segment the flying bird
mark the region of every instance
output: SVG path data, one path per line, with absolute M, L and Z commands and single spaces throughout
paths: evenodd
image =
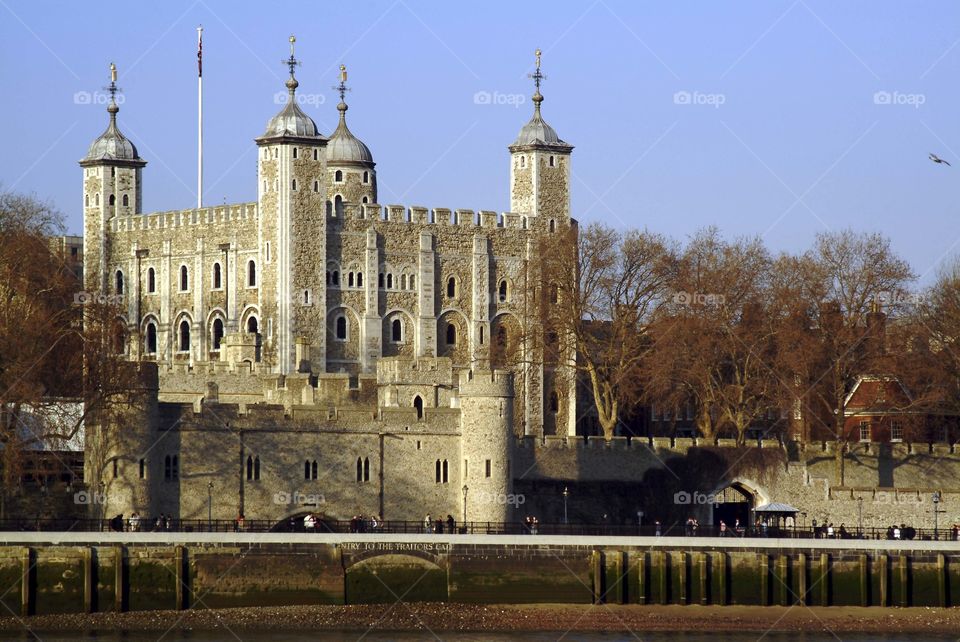
M 946 164 L 947 166 L 951 166 L 951 164 L 947 161 L 938 157 L 938 156 L 932 153 L 929 154 L 929 159 L 934 162 L 940 164 Z

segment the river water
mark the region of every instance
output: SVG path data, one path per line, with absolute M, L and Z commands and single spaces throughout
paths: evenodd
M 367 633 L 360 631 L 318 632 L 279 632 L 238 630 L 236 636 L 225 630 L 213 631 L 184 631 L 170 632 L 162 637 L 162 642 L 212 642 L 240 640 L 244 642 L 299 642 L 303 641 L 338 642 L 350 640 L 362 640 L 366 642 L 418 642 L 422 640 L 440 640 L 452 642 L 553 642 L 561 639 L 567 642 L 709 642 L 823 642 L 850 641 L 854 642 L 945 641 L 958 639 L 957 635 L 873 634 L 842 633 L 838 636 L 827 633 L 776 633 L 748 632 L 736 633 L 684 632 L 588 633 L 534 632 L 502 633 L 451 633 L 438 631 L 435 636 L 428 633 L 383 631 Z M 36 631 L 35 634 L 0 632 L 0 640 L 41 640 L 45 642 L 157 642 L 162 634 L 155 632 L 50 632 Z

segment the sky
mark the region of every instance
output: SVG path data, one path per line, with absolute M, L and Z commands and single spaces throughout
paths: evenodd
M 430 2 L 415 0 L 258 3 L 171 0 L 161 3 L 55 3 L 38 0 L 0 0 L 0 76 L 6 97 L 0 104 L 5 139 L 0 161 L 0 188 L 34 194 L 60 208 L 74 234 L 82 229 L 81 170 L 76 163 L 107 124 L 105 93 L 111 61 L 117 63 L 122 94 L 118 123 L 148 163 L 143 174 L 143 211 L 186 209 L 196 205 L 197 139 L 196 26 L 204 26 L 204 205 L 256 199 L 256 148 L 253 140 L 282 105 L 289 35 L 296 34 L 300 103 L 326 135 L 336 126 L 338 64 L 349 67 L 348 125 L 374 152 L 381 203 L 508 211 L 509 145 L 530 116 L 534 49 L 542 48 L 544 117 L 574 149 L 572 164 L 572 215 L 583 223 L 601 221 L 620 228 L 645 228 L 683 241 L 701 228 L 715 224 L 727 237 L 761 236 L 773 251 L 803 252 L 821 231 L 848 229 L 885 233 L 925 285 L 944 260 L 960 255 L 960 3 L 944 0 L 910 3 L 887 0 L 751 0 L 720 2 L 586 0 L 582 2 Z M 954 164 L 931 163 L 929 152 Z

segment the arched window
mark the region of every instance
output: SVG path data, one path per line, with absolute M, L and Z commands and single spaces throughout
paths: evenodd
M 363 274 L 362 272 L 358 272 L 356 276 L 356 283 L 357 287 L 363 287 Z
M 363 463 L 362 458 L 358 457 L 356 463 L 356 482 L 363 482 Z
M 415 289 L 416 287 L 416 276 L 414 275 L 410 275 L 409 280 L 409 286 L 411 290 Z
M 506 280 L 501 280 L 498 289 L 498 297 L 500 302 L 506 302 L 508 298 L 508 285 Z
M 339 286 L 339 271 L 335 269 L 332 273 L 332 284 L 335 286 Z
M 306 305 L 310 305 L 310 291 L 308 290 L 304 290 L 303 293 L 303 304 Z
M 177 455 L 172 456 L 172 479 L 175 480 L 179 478 L 179 459 Z
M 147 275 L 147 289 L 148 293 L 156 293 L 156 284 L 155 271 L 153 267 L 148 268 Z
M 555 413 L 559 412 L 559 397 L 556 391 L 550 392 L 549 405 L 550 412 Z
M 112 336 L 111 338 L 113 351 L 118 354 L 123 354 L 125 351 L 126 345 L 126 332 L 123 323 L 118 321 L 114 326 Z
M 253 480 L 253 460 L 252 456 L 248 456 L 246 462 L 246 480 Z
M 442 483 L 448 483 L 448 460 L 443 460 L 442 465 Z
M 354 287 L 354 273 L 349 271 L 348 276 L 348 287 Z
M 254 475 L 253 480 L 260 480 L 260 460 L 257 455 L 254 459 L 253 472 Z
M 369 202 L 367 196 L 363 196 L 361 201 L 363 204 L 367 204 Z
M 122 204 L 125 208 L 129 205 L 129 201 L 127 193 L 122 196 Z
M 86 194 L 85 197 L 85 206 L 88 207 L 89 207 L 90 200 L 89 198 L 89 194 Z
M 222 286 L 222 281 L 221 264 L 217 261 L 213 266 L 213 289 L 220 289 Z
M 318 464 L 316 460 L 313 460 L 311 466 L 312 479 L 314 480 L 318 479 Z
M 296 179 L 293 179 L 292 182 L 292 191 L 297 191 L 297 183 Z
M 525 167 L 525 156 L 521 156 L 520 159 L 520 167 L 523 168 Z
M 550 157 L 549 155 L 549 166 L 551 167 L 555 167 L 555 157 L 551 155 Z
M 549 232 L 553 234 L 556 230 L 556 224 L 555 220 L 551 219 L 549 222 Z
M 337 195 L 334 200 L 334 215 L 337 217 L 342 217 L 344 210 L 344 204 L 342 196 Z
M 212 331 L 212 342 L 213 350 L 219 350 L 221 346 L 221 342 L 224 335 L 224 327 L 223 322 L 220 318 L 216 318 L 213 322 Z
M 369 469 L 370 468 L 369 463 L 369 458 L 365 457 L 363 461 L 363 481 L 367 482 L 370 478 Z
M 336 339 L 341 340 L 347 340 L 347 320 L 344 315 L 340 315 L 336 318 L 335 325 L 335 333 Z
M 408 275 L 405 274 L 401 275 L 400 284 L 400 289 L 405 290 L 407 289 L 407 276 Z
M 292 150 L 292 155 L 293 159 L 297 159 L 298 157 L 298 150 L 295 146 Z
M 319 181 L 317 181 L 315 180 L 313 184 L 313 191 L 316 193 L 320 192 L 319 191 Z
M 304 464 L 304 478 L 305 480 L 309 480 L 311 479 L 310 472 L 310 461 L 305 461 Z
M 441 472 L 442 470 L 441 466 L 441 462 L 438 458 L 435 463 L 435 479 L 436 483 L 441 483 L 442 476 Z
M 179 350 L 182 352 L 187 352 L 190 348 L 190 323 L 186 320 L 182 320 L 179 326 Z
M 95 196 L 95 206 L 99 206 L 100 204 L 100 200 L 99 193 L 96 193 Z
M 401 319 L 394 319 L 391 324 L 391 338 L 393 342 L 402 342 L 403 338 L 403 327 Z
M 378 276 L 378 287 L 381 289 L 385 288 L 384 287 L 384 273 L 380 272 Z
M 451 346 L 456 345 L 457 339 L 457 330 L 455 325 L 449 322 L 446 329 L 446 343 Z
M 247 325 L 247 329 L 248 333 L 254 334 L 258 334 L 258 321 L 255 316 L 251 316 L 248 320 Z
M 156 325 L 152 323 L 148 323 L 146 330 L 146 352 L 149 354 L 155 354 L 157 351 L 157 332 Z
M 124 293 L 124 279 L 122 271 L 117 270 L 115 277 L 115 284 L 116 294 L 121 295 Z
M 416 411 L 418 420 L 423 419 L 423 400 L 418 394 L 413 401 L 413 405 Z
M 387 289 L 392 289 L 393 287 L 393 275 L 389 273 L 387 275 Z
M 456 295 L 456 281 L 455 277 L 449 277 L 446 290 L 448 298 L 454 298 Z
M 248 262 L 248 287 L 256 287 L 257 283 L 256 265 L 255 261 L 252 260 Z
M 369 182 L 369 172 L 364 170 L 363 175 L 363 179 L 362 179 L 364 184 L 368 184 Z
M 108 205 L 110 206 L 114 206 L 115 204 L 115 196 L 114 194 L 110 194 L 108 200 Z
M 328 218 L 333 216 L 333 205 L 332 201 L 328 200 L 326 203 L 326 215 Z
M 341 170 L 337 170 L 336 169 L 334 178 L 335 182 L 339 182 L 338 183 L 343 181 L 343 173 Z
M 188 268 L 184 265 L 180 267 L 180 291 L 188 291 L 189 287 Z

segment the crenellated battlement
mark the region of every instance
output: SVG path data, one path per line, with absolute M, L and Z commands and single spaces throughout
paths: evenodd
M 509 212 L 500 213 L 489 210 L 434 208 L 416 206 L 344 203 L 340 216 L 333 212 L 328 216 L 328 220 L 334 222 L 341 220 L 361 220 L 430 225 L 441 227 L 492 228 L 527 229 L 527 219 L 525 215 Z
M 208 207 L 169 211 L 138 215 L 115 216 L 110 221 L 112 231 L 143 231 L 185 227 L 222 225 L 257 219 L 258 215 L 258 204 L 253 202 Z

